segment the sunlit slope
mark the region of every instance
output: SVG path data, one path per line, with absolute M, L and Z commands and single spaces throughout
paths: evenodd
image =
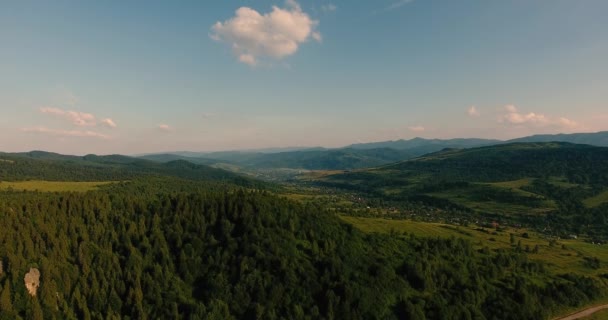
M 217 181 L 236 182 L 246 184 L 252 181 L 239 175 L 225 170 L 213 168 L 206 165 L 196 164 L 183 160 L 178 160 L 162 163 L 119 155 L 97 156 L 98 155 L 71 156 L 39 151 L 24 153 L 0 153 L 0 181 L 23 181 L 32 180 L 55 181 L 121 181 L 144 177 L 168 177 L 201 181 Z
M 556 208 L 556 198 L 567 194 L 581 200 L 589 198 L 588 205 L 600 206 L 607 197 L 599 196 L 608 186 L 608 148 L 564 143 L 514 143 L 509 144 L 468 149 L 448 149 L 411 160 L 396 163 L 378 168 L 348 172 L 324 176 L 318 180 L 321 185 L 361 192 L 391 200 L 413 200 L 432 203 L 445 202 L 464 209 L 486 212 L 508 213 L 534 213 L 541 214 Z

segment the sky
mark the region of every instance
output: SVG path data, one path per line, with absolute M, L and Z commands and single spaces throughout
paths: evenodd
M 172 151 L 207 151 L 304 146 L 339 147 L 354 143 L 402 139 L 474 137 L 506 139 L 541 133 L 595 132 L 608 129 L 608 0 L 515 0 L 511 1 L 463 0 L 354 0 L 106 1 L 8 1 L 0 3 L 0 152 L 42 150 L 72 154 L 131 154 Z

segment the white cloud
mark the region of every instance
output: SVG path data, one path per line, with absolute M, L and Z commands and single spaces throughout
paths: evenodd
M 559 124 L 564 127 L 569 128 L 574 128 L 579 127 L 579 124 L 576 122 L 572 120 L 562 117 L 561 116 L 558 120 Z
M 253 66 L 257 65 L 257 62 L 256 57 L 251 54 L 242 54 L 238 56 L 239 61 L 246 64 Z
M 417 132 L 422 132 L 426 130 L 424 126 L 411 126 L 408 128 L 410 131 Z
M 481 115 L 479 111 L 477 110 L 476 106 L 471 106 L 467 111 L 468 115 L 472 117 L 479 117 Z
M 66 130 L 52 129 L 45 127 L 34 127 L 32 128 L 22 128 L 21 131 L 23 132 L 41 134 L 50 136 L 69 137 L 95 138 L 104 139 L 111 139 L 111 137 L 107 135 L 93 131 L 87 130 Z
M 110 128 L 116 128 L 117 126 L 115 122 L 111 119 L 109 118 L 105 118 L 100 121 L 102 125 L 103 125 Z
M 71 122 L 74 126 L 83 127 L 93 127 L 97 126 L 98 122 L 97 117 L 90 113 L 81 112 L 77 111 L 73 111 L 52 107 L 41 107 L 39 110 L 41 113 L 53 116 Z M 105 118 L 98 121 L 102 125 L 111 128 L 117 127 L 116 123 L 110 118 Z
M 51 107 L 40 107 L 40 113 L 47 114 L 62 118 L 69 121 L 73 124 L 77 126 L 96 126 L 96 121 L 95 116 L 89 113 L 78 112 L 74 111 L 67 111 L 62 109 Z
M 259 60 L 267 58 L 278 60 L 296 53 L 300 45 L 311 38 L 317 41 L 321 41 L 321 34 L 316 29 L 318 21 L 312 19 L 308 14 L 304 12 L 295 0 L 287 0 L 283 9 L 273 5 L 271 12 L 262 14 L 248 7 L 242 7 L 236 10 L 234 17 L 222 22 L 216 22 L 212 27 L 212 32 L 210 36 L 213 40 L 229 44 L 240 62 L 253 66 L 257 65 Z
M 162 131 L 167 132 L 171 131 L 172 129 L 169 125 L 165 124 L 160 124 L 158 127 L 158 129 Z
M 331 12 L 333 12 L 337 10 L 337 6 L 331 3 L 324 5 L 321 6 L 321 10 L 326 13 Z
M 567 129 L 574 129 L 580 126 L 578 123 L 565 117 L 554 118 L 543 114 L 532 112 L 524 113 L 520 112 L 516 106 L 512 105 L 506 105 L 504 108 L 504 113 L 499 116 L 499 122 L 512 125 L 542 127 L 557 127 Z
M 375 11 L 372 13 L 376 14 L 394 10 L 404 6 L 414 1 L 415 0 L 398 0 L 383 8 Z

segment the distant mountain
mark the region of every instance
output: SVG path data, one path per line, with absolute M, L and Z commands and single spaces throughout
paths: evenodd
M 353 169 L 377 166 L 410 158 L 416 155 L 406 151 L 384 148 L 363 150 L 349 149 L 337 149 L 313 151 L 299 151 L 270 154 L 262 154 L 239 161 L 238 163 L 245 166 L 257 168 L 287 168 L 298 169 L 321 170 Z
M 148 155 L 140 158 L 160 162 L 166 162 L 174 160 L 185 160 L 190 162 L 211 165 L 226 163 L 249 169 L 266 169 L 281 168 L 315 170 L 330 170 L 353 169 L 378 166 L 410 158 L 424 154 L 426 150 L 409 151 L 386 148 L 376 149 L 339 149 L 307 150 L 273 153 L 254 153 L 229 151 L 206 154 L 207 158 L 184 157 L 179 155 L 171 154 Z
M 166 154 L 154 154 L 137 157 L 140 159 L 143 159 L 158 162 L 164 163 L 173 161 L 182 160 L 197 164 L 212 165 L 218 163 L 218 159 L 212 159 L 197 157 L 193 157 L 183 156 L 176 154 L 164 153 Z
M 563 134 L 555 135 L 537 135 L 507 141 L 473 138 L 443 139 L 432 139 L 416 138 L 408 140 L 402 140 L 355 144 L 342 148 L 329 149 L 319 148 L 287 148 L 234 151 L 226 151 L 205 153 L 193 152 L 180 152 L 146 155 L 139 158 L 165 163 L 176 160 L 184 160 L 194 163 L 208 165 L 216 165 L 220 163 L 227 163 L 231 165 L 251 169 L 277 169 L 281 168 L 319 170 L 348 170 L 379 166 L 394 162 L 406 160 L 447 149 L 464 149 L 518 142 L 564 142 L 602 146 L 608 146 L 608 132 L 599 132 L 597 133 Z
M 360 149 L 365 149 L 388 148 L 400 150 L 417 149 L 417 148 L 429 150 L 434 150 L 429 152 L 437 151 L 446 148 L 468 148 L 494 144 L 502 142 L 501 140 L 470 138 L 465 138 L 449 139 L 445 140 L 441 139 L 428 139 L 418 137 L 408 140 L 399 139 L 401 140 L 366 143 L 353 144 L 345 148 Z
M 521 138 L 513 139 L 506 142 L 566 142 L 580 144 L 585 144 L 597 146 L 608 146 L 608 131 L 602 131 L 604 132 L 588 133 L 576 133 L 572 134 L 536 135 Z
M 559 134 L 542 134 L 523 137 L 504 141 L 493 139 L 469 138 L 445 139 L 427 139 L 418 137 L 408 140 L 400 140 L 353 144 L 344 148 L 362 149 L 389 148 L 400 150 L 419 148 L 425 148 L 428 150 L 436 149 L 428 152 L 438 151 L 444 148 L 471 148 L 504 143 L 523 142 L 565 142 L 598 146 L 608 146 L 608 131 L 601 131 L 603 132 L 587 133 Z
M 139 157 L 145 157 L 150 155 L 165 154 L 177 155 L 190 158 L 196 158 L 219 159 L 224 160 L 233 157 L 240 157 L 248 155 L 263 154 L 268 154 L 298 151 L 309 151 L 326 150 L 326 148 L 320 147 L 284 147 L 282 148 L 271 148 L 251 149 L 216 151 L 203 152 L 187 151 L 180 151 L 160 153 L 140 154 L 134 156 Z

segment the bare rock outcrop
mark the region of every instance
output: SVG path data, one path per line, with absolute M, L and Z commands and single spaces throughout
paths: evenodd
M 37 290 L 40 285 L 40 271 L 36 268 L 30 268 L 29 272 L 25 275 L 24 279 L 25 285 L 28 291 L 31 296 L 36 296 L 36 294 Z

